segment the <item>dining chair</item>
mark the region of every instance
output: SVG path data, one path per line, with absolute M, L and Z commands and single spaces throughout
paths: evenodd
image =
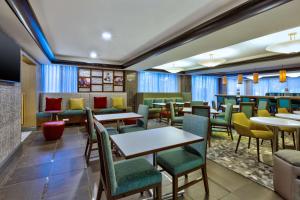
M 268 100 L 266 99 L 258 99 L 258 103 L 257 110 L 268 110 Z
M 86 107 L 85 110 L 86 110 L 87 124 L 88 135 L 87 140 L 85 151 L 85 153 L 84 153 L 87 165 L 89 165 L 90 156 L 92 151 L 97 150 L 97 148 L 93 148 L 93 144 L 97 143 L 97 140 L 94 125 L 94 120 L 92 112 L 90 108 Z M 108 127 L 107 130 L 110 135 L 114 135 L 119 133 L 118 132 L 115 128 L 111 127 Z
M 224 101 L 225 105 L 229 104 L 236 105 L 237 104 L 236 99 L 237 98 L 225 98 Z
M 176 116 L 176 115 L 173 102 L 170 102 L 172 103 L 168 103 L 170 104 L 171 118 L 171 126 L 182 127 L 183 120 L 183 116 Z
M 229 135 L 230 135 L 232 140 L 233 140 L 232 129 L 231 122 L 233 106 L 233 105 L 229 103 L 225 105 L 227 106 L 226 107 L 225 112 L 224 119 L 222 118 L 211 118 L 210 121 L 212 128 L 214 128 L 225 129 L 228 134 Z
M 151 164 L 144 158 L 137 158 L 119 161 L 114 163 L 111 149 L 111 145 L 109 135 L 107 131 L 101 123 L 95 121 L 96 134 L 97 138 L 100 166 L 100 174 L 97 197 L 96 199 L 100 200 L 103 192 L 104 191 L 108 200 L 117 199 L 125 197 L 134 194 L 143 192 L 147 190 L 152 189 L 156 191 L 154 199 L 161 199 L 161 188 L 162 176 L 160 172 Z
M 202 180 L 202 179 L 198 179 L 191 181 L 187 182 L 183 185 L 179 187 L 178 182 L 179 177 L 184 176 L 188 179 L 188 174 L 195 171 L 200 169 L 202 170 L 202 174 L 206 195 L 209 195 L 209 190 L 207 174 L 206 167 L 206 154 L 207 146 L 208 124 L 208 118 L 206 117 L 194 115 L 185 115 L 183 121 L 183 130 L 202 137 L 205 138 L 203 142 L 196 143 L 185 146 L 182 148 L 177 148 L 169 150 L 164 151 L 158 154 L 157 158 L 157 162 L 160 167 L 172 176 L 173 194 L 173 199 L 177 199 L 178 192 Z
M 197 106 L 204 105 L 204 102 L 202 101 L 191 101 L 190 106 L 192 107 L 193 106 Z
M 167 122 L 169 125 L 170 117 L 171 117 L 170 104 L 168 103 L 167 102 L 165 108 L 162 109 L 160 113 L 160 121 L 162 121 L 165 117 Z
M 218 110 L 216 104 L 217 103 L 213 100 L 212 102 L 211 100 L 212 106 L 212 108 L 216 110 Z
M 288 112 L 291 111 L 291 100 L 287 98 L 278 98 L 277 101 L 277 109 L 282 108 L 284 108 L 288 110 Z
M 210 119 L 210 106 L 204 105 L 202 106 L 193 106 L 192 109 L 192 114 L 200 116 L 207 117 L 208 119 Z M 211 135 L 212 133 L 210 120 L 209 120 L 208 121 L 208 144 L 210 148 L 211 144 Z
M 149 107 L 145 105 L 140 104 L 138 110 L 138 114 L 142 115 L 144 117 L 141 119 L 137 119 L 137 123 L 132 125 L 122 126 L 120 127 L 119 132 L 121 133 L 125 133 L 138 131 L 145 130 L 147 129 L 148 119 L 149 111 Z
M 249 119 L 251 119 L 249 118 L 254 116 L 254 111 L 255 103 L 253 102 L 240 102 L 240 112 L 246 113 L 245 114 Z
M 292 134 L 294 147 L 296 148 L 295 135 L 296 129 L 292 128 L 284 127 L 279 127 L 279 129 L 281 132 L 282 143 L 282 147 L 285 148 L 285 132 L 289 133 L 287 134 Z M 260 117 L 272 117 L 270 113 L 266 110 L 258 110 L 257 116 Z M 287 109 L 286 108 L 282 108 L 282 109 L 277 110 L 282 112 L 280 113 L 288 113 Z M 263 141 L 262 142 L 263 144 Z
M 240 112 L 241 113 L 234 113 L 233 116 L 233 124 L 235 129 L 239 136 L 237 143 L 236 150 L 235 148 L 235 153 L 237 153 L 240 142 L 242 136 L 250 138 L 254 138 L 256 139 L 257 149 L 257 154 L 258 162 L 260 162 L 259 149 L 259 139 L 266 140 L 270 140 L 271 142 L 271 149 L 272 147 L 273 132 L 266 128 L 265 130 L 263 127 L 264 126 L 257 126 L 257 124 L 251 122 L 244 113 Z

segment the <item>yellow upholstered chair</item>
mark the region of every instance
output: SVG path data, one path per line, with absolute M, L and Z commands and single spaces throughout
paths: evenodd
M 256 138 L 257 146 L 257 152 L 258 162 L 260 162 L 259 153 L 259 139 L 268 140 L 272 141 L 271 142 L 271 146 L 272 148 L 272 144 L 273 134 L 269 129 L 262 126 L 258 126 L 257 124 L 251 122 L 244 113 L 234 113 L 233 116 L 233 124 L 235 129 L 239 135 L 239 136 L 235 152 L 237 153 L 238 147 L 242 136 L 252 138 Z
M 282 141 L 282 145 L 284 149 L 285 147 L 285 140 L 284 133 L 286 132 L 290 134 L 292 134 L 294 147 L 296 147 L 295 140 L 295 133 L 297 130 L 293 128 L 291 128 L 281 127 L 280 130 L 282 134 L 281 133 Z M 286 108 L 278 108 L 277 111 L 279 113 L 289 113 L 288 109 Z
M 289 113 L 288 109 L 286 108 L 278 108 L 277 111 L 279 113 Z

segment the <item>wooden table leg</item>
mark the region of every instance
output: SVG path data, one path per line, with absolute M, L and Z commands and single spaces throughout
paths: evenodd
M 273 147 L 273 152 L 279 151 L 278 150 L 278 127 L 274 127 L 272 128 L 273 130 L 273 146 L 272 149 Z
M 300 151 L 300 128 L 297 128 L 296 135 L 296 150 Z

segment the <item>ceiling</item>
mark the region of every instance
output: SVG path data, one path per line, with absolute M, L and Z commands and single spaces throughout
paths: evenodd
M 158 69 L 169 70 L 173 70 L 177 69 L 182 71 L 186 71 L 198 69 L 207 69 L 209 68 L 201 63 L 211 60 L 210 56 L 213 56 L 212 60 L 224 59 L 225 62 L 222 64 L 227 64 L 239 62 L 252 59 L 270 56 L 277 55 L 279 53 L 273 53 L 266 50 L 266 47 L 272 44 L 282 42 L 289 41 L 288 33 L 297 33 L 296 39 L 300 39 L 300 26 L 293 28 L 274 33 L 257 38 L 243 42 L 223 48 L 204 53 L 187 58 L 177 61 L 153 67 L 153 68 Z
M 193 62 L 189 69 L 199 68 L 198 60 L 190 58 L 197 55 L 206 55 L 202 57 L 208 57 L 207 53 L 216 50 L 221 50 L 221 53 L 216 53 L 221 57 L 226 57 L 227 63 L 231 63 L 232 65 L 221 68 L 201 69 L 192 72 L 195 73 L 205 74 L 214 73 L 229 73 L 232 71 L 253 69 L 253 65 L 257 66 L 260 65 L 263 67 L 272 67 L 281 65 L 286 63 L 291 64 L 300 63 L 299 60 L 294 58 L 290 59 L 279 60 L 275 62 L 261 62 L 261 63 L 237 65 L 233 63 L 237 61 L 245 60 L 273 55 L 273 53 L 266 52 L 264 49 L 267 44 L 272 42 L 273 39 L 264 41 L 264 39 L 260 40 L 261 41 L 267 42 L 263 44 L 258 42 L 255 46 L 251 41 L 254 39 L 285 30 L 300 26 L 300 13 L 298 8 L 300 7 L 300 1 L 292 1 L 288 3 L 240 22 L 224 28 L 186 44 L 154 57 L 152 57 L 128 68 L 134 70 L 144 70 L 176 61 L 186 61 Z M 286 33 L 283 33 L 279 39 L 283 40 Z M 297 37 L 300 38 L 300 31 Z M 224 49 L 227 55 L 223 54 Z M 287 34 L 286 37 L 288 39 Z
M 173 37 L 201 23 L 246 1 L 247 0 L 229 0 L 215 1 L 211 4 L 211 0 L 163 0 L 165 1 L 157 0 L 111 0 L 107 1 L 101 0 L 91 0 L 87 1 L 77 0 L 29 0 L 34 12 L 49 43 L 52 50 L 58 59 L 63 59 L 88 62 L 110 64 L 121 64 L 127 61 Z M 105 41 L 101 37 L 102 32 L 110 32 L 113 38 L 109 41 Z M 97 58 L 92 59 L 89 56 L 92 51 L 97 53 Z

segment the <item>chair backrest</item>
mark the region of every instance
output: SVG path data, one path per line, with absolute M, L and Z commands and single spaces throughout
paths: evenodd
M 175 116 L 175 111 L 173 102 L 171 102 L 170 104 L 169 102 L 171 115 L 171 120 L 175 119 L 176 115 Z
M 288 109 L 286 108 L 277 108 L 277 112 L 280 113 L 289 113 Z
M 212 108 L 216 110 L 217 110 L 216 103 L 214 100 L 212 102 L 211 100 L 212 106 Z
M 241 100 L 243 102 L 251 102 L 251 99 L 248 97 L 242 97 Z
M 278 109 L 281 108 L 286 108 L 289 112 L 291 109 L 291 100 L 286 98 L 278 98 L 277 101 L 277 105 Z
M 184 147 L 187 150 L 193 153 L 194 153 L 198 154 L 202 156 L 206 159 L 207 136 L 208 134 L 208 123 L 209 119 L 206 117 L 194 115 L 187 115 L 183 117 L 183 130 L 202 137 L 204 138 L 204 141 L 197 143 L 191 144 Z
M 190 103 L 191 107 L 194 106 L 199 106 L 204 104 L 204 102 L 202 101 L 191 101 L 191 105 Z
M 236 98 L 225 98 L 224 103 L 227 105 L 229 103 L 233 105 L 234 105 L 238 104 L 236 102 Z
M 271 114 L 267 111 L 269 110 L 258 110 L 257 112 L 257 116 L 260 117 L 271 117 Z
M 202 116 L 210 118 L 210 106 L 202 105 L 204 106 L 192 106 L 192 114 L 200 116 Z
M 138 114 L 143 115 L 143 119 L 138 119 L 137 122 L 138 126 L 141 126 L 145 128 L 146 129 L 147 129 L 148 119 L 149 111 L 149 107 L 146 105 L 144 105 L 140 104 L 138 108 Z
M 107 194 L 111 195 L 115 192 L 117 188 L 117 184 L 115 171 L 114 167 L 110 141 L 108 132 L 107 131 L 104 126 L 97 121 L 95 121 L 95 126 L 98 145 L 99 158 L 100 164 L 100 177 L 102 181 L 105 190 Z
M 259 99 L 258 106 L 258 110 L 267 110 L 268 104 L 268 100 L 266 99 Z
M 87 126 L 88 130 L 88 135 L 90 138 L 91 139 L 94 132 L 94 121 L 92 112 L 90 108 L 88 107 L 85 108 L 86 110 Z
M 251 124 L 251 122 L 243 112 L 239 112 L 241 113 L 234 113 L 232 119 L 234 127 L 238 134 L 245 135 L 250 135 L 252 134 L 250 130 Z
M 254 116 L 254 109 L 255 103 L 253 102 L 240 102 L 240 111 L 244 113 L 245 113 L 245 115 L 249 118 L 253 116 Z
M 227 104 L 226 105 L 224 120 L 228 122 L 228 123 L 232 123 L 231 122 L 232 115 L 233 105 L 229 103 Z

